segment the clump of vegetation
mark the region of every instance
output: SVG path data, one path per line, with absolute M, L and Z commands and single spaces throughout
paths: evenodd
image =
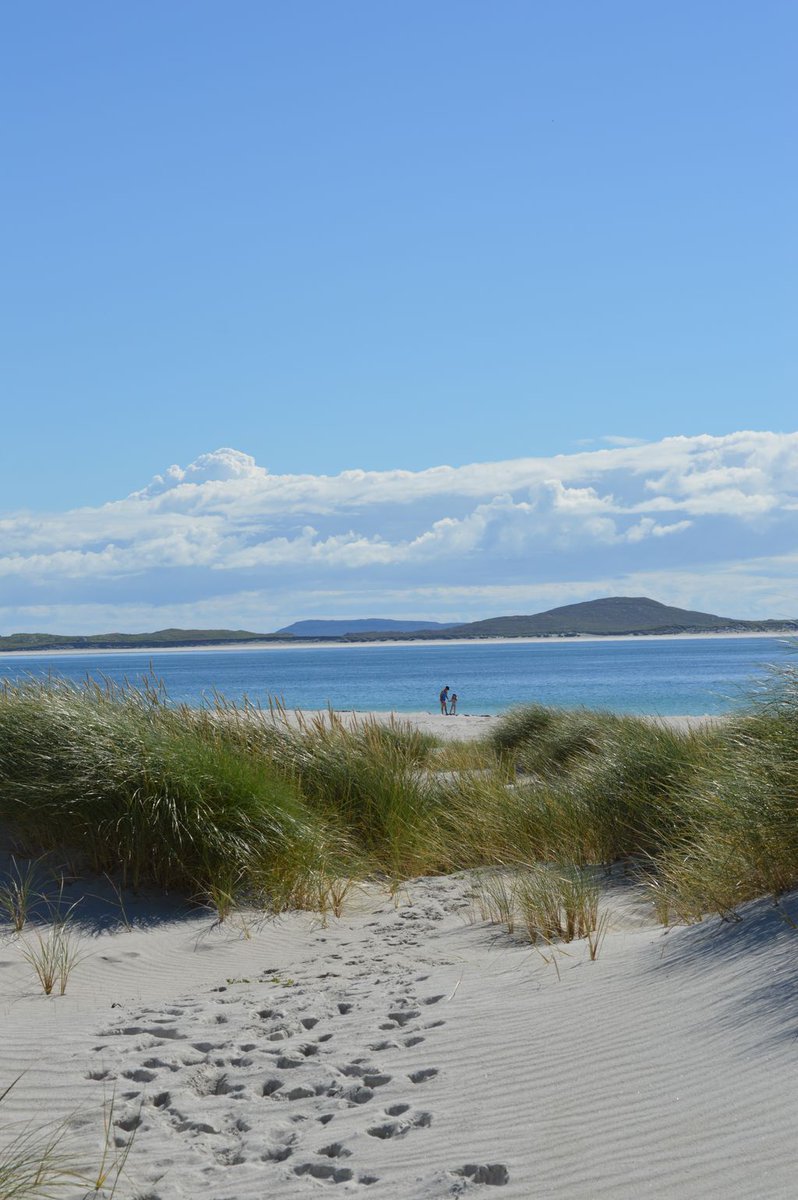
M 120 872 L 125 883 L 135 888 L 146 882 L 191 893 L 208 892 L 233 877 L 247 890 L 267 894 L 274 875 L 282 881 L 299 877 L 318 859 L 325 832 L 318 818 L 312 820 L 300 793 L 265 754 L 249 752 L 226 724 L 207 712 L 168 707 L 157 690 L 89 684 L 79 688 L 58 680 L 4 688 L 0 693 L 0 820 L 22 846 L 37 852 L 66 848 L 78 851 L 87 868 L 98 873 Z
M 497 754 L 510 754 L 539 739 L 547 732 L 556 721 L 559 711 L 539 704 L 513 707 L 501 717 L 487 740 Z
M 24 928 L 40 896 L 37 860 L 29 861 L 24 865 L 12 854 L 6 875 L 0 881 L 0 911 L 10 920 L 13 930 L 18 933 Z
M 65 914 L 54 916 L 52 923 L 44 933 L 37 929 L 33 934 L 33 938 L 22 940 L 19 944 L 22 955 L 34 971 L 43 992 L 50 996 L 57 987 L 59 995 L 64 995 L 72 973 L 85 956 L 81 953 L 74 935 L 71 921 L 73 908 Z
M 525 864 L 513 871 L 487 871 L 478 876 L 474 897 L 477 910 L 482 920 L 505 926 L 510 934 L 520 927 L 533 944 L 539 941 L 549 943 L 555 940 L 566 942 L 588 937 L 599 929 L 599 887 L 594 874 L 572 864 L 560 864 L 556 867 L 538 864 Z
M 133 888 L 148 883 L 201 898 L 225 921 L 247 903 L 273 911 L 302 906 L 338 915 L 355 881 L 369 875 L 391 881 L 457 869 L 496 867 L 517 872 L 527 899 L 512 898 L 512 915 L 542 936 L 572 936 L 564 889 L 591 878 L 593 867 L 621 862 L 646 877 L 662 919 L 696 919 L 708 911 L 726 913 L 752 897 L 798 886 L 798 679 L 788 670 L 768 697 L 743 717 L 684 733 L 652 720 L 584 710 L 514 709 L 483 743 L 443 746 L 400 721 L 346 720 L 331 712 L 311 718 L 216 699 L 201 709 L 170 705 L 158 686 L 73 685 L 55 679 L 0 689 L 0 823 L 27 856 L 57 849 L 78 856 L 91 871 L 118 875 Z M 18 868 L 0 887 L 0 906 L 18 930 L 24 923 L 33 888 L 31 869 Z M 592 924 L 591 916 L 577 919 L 573 929 Z M 489 903 L 509 911 L 498 893 Z M 556 919 L 552 888 L 561 896 Z
M 88 1168 L 86 1156 L 79 1154 L 69 1136 L 69 1120 L 41 1125 L 31 1123 L 24 1126 L 0 1147 L 0 1199 L 5 1200 L 48 1200 L 80 1194 L 86 1200 L 92 1195 L 99 1200 L 114 1200 L 135 1136 L 135 1128 L 131 1138 L 120 1144 L 114 1119 L 115 1095 L 103 1107 L 103 1144 L 98 1167 Z M 0 1106 L 19 1082 L 20 1076 L 0 1092 Z
M 754 713 L 728 724 L 718 742 L 718 753 L 704 761 L 690 780 L 686 792 L 685 820 L 676 835 L 657 857 L 651 888 L 664 917 L 693 920 L 708 912 L 731 915 L 741 903 L 765 894 L 777 897 L 798 886 L 798 673 L 787 671 L 781 675 L 776 692 L 762 702 Z

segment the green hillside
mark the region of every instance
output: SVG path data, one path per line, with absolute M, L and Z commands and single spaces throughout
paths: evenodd
M 244 630 L 185 630 L 172 628 L 148 633 L 127 634 L 123 633 L 113 633 L 89 635 L 60 635 L 36 633 L 18 633 L 0 638 L 0 652 L 21 651 L 80 649 L 88 651 L 102 649 L 129 649 L 133 648 L 150 649 L 184 647 L 284 640 L 286 635 L 252 633 Z
M 469 636 L 528 636 L 544 634 L 623 634 L 658 631 L 702 630 L 707 631 L 732 628 L 749 623 L 708 613 L 669 606 L 645 597 L 609 597 L 592 601 L 562 606 L 536 614 L 502 617 L 475 622 L 463 627 Z
M 516 637 L 545 636 L 610 635 L 724 631 L 737 632 L 787 631 L 798 630 L 798 620 L 777 620 L 747 621 L 669 606 L 645 597 L 609 597 L 596 600 L 558 607 L 538 614 L 497 617 L 451 627 L 445 630 L 404 635 L 402 639 Z M 366 640 L 369 635 L 351 635 L 344 640 Z
M 341 635 L 313 634 L 295 640 L 358 642 L 389 639 L 396 641 L 501 637 L 608 635 L 696 632 L 798 632 L 798 620 L 773 620 L 747 621 L 668 606 L 645 597 L 609 597 L 591 601 L 558 607 L 538 614 L 497 617 L 466 624 L 409 631 L 398 629 L 360 630 Z M 151 649 L 269 642 L 293 637 L 286 631 L 266 634 L 240 630 L 195 630 L 167 629 L 149 633 L 128 634 L 116 633 L 76 636 L 33 633 L 19 633 L 0 638 L 0 652 L 47 650 Z

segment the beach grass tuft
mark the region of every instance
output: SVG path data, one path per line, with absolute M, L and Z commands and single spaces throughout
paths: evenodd
M 67 1126 L 65 1122 L 57 1125 L 41 1126 L 25 1125 L 0 1147 L 0 1197 L 4 1200 L 49 1200 L 81 1185 L 84 1181 L 77 1157 L 66 1145 Z M 19 1081 L 18 1077 L 0 1093 L 0 1106 Z
M 6 875 L 0 879 L 0 913 L 4 913 L 11 923 L 15 932 L 21 932 L 40 898 L 39 860 L 29 860 L 23 864 L 11 854 Z
M 788 670 L 775 679 L 771 691 L 742 716 L 683 733 L 660 721 L 596 711 L 517 707 L 501 719 L 490 737 L 478 743 L 442 745 L 403 722 L 343 717 L 331 711 L 309 717 L 215 698 L 199 710 L 172 704 L 156 682 L 137 687 L 90 682 L 79 687 L 54 678 L 0 688 L 0 825 L 24 857 L 56 850 L 89 871 L 112 876 L 131 888 L 152 885 L 211 904 L 221 922 L 248 905 L 274 912 L 303 907 L 337 915 L 356 880 L 368 877 L 399 883 L 408 877 L 474 868 L 516 872 L 523 893 L 514 894 L 513 915 L 542 938 L 580 936 L 595 923 L 589 894 L 596 867 L 620 862 L 646 880 L 660 920 L 697 920 L 710 911 L 729 915 L 745 900 L 768 893 L 777 896 L 798 884 L 798 675 Z M 0 907 L 16 929 L 22 928 L 34 897 L 34 867 L 14 866 L 0 886 Z M 498 893 L 484 902 L 507 915 L 507 903 Z

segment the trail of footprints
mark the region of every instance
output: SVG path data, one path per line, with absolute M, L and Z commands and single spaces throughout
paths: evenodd
M 359 1188 L 379 1184 L 379 1175 L 357 1163 L 365 1138 L 377 1141 L 424 1137 L 435 1116 L 425 1097 L 440 1071 L 418 1057 L 432 1030 L 446 1024 L 434 1014 L 443 994 L 416 996 L 414 987 L 428 978 L 419 974 L 410 985 L 397 983 L 394 1000 L 388 1006 L 373 980 L 345 980 L 347 1000 L 337 1000 L 330 985 L 270 985 L 273 1002 L 265 1005 L 233 986 L 215 988 L 210 995 L 155 1011 L 141 1008 L 134 1018 L 103 1030 L 94 1049 L 100 1064 L 88 1077 L 113 1088 L 126 1107 L 115 1119 L 117 1145 L 124 1146 L 135 1131 L 132 1161 L 147 1166 L 154 1189 L 146 1193 L 149 1200 L 171 1200 L 173 1180 L 191 1172 L 200 1183 L 196 1194 L 222 1196 L 219 1171 L 251 1163 L 293 1176 Z M 502 1164 L 467 1164 L 448 1173 L 450 1194 L 460 1194 L 474 1184 L 504 1185 L 510 1177 Z M 362 1044 L 365 1037 L 368 1053 L 351 1057 L 338 1054 L 337 1044 Z M 238 1036 L 226 1036 L 229 1025 Z

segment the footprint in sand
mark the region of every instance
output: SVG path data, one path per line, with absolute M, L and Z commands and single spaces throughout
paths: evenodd
M 390 1030 L 403 1027 L 416 1018 L 420 1017 L 420 1011 L 416 1009 L 398 1009 L 388 1013 L 388 1020 L 380 1025 L 379 1028 L 385 1030 Z
M 454 1173 L 467 1178 L 475 1183 L 499 1186 L 506 1185 L 510 1180 L 509 1172 L 506 1166 L 502 1164 L 468 1164 Z
M 426 1068 L 410 1073 L 408 1077 L 412 1083 L 417 1084 L 423 1083 L 438 1075 L 438 1068 Z
M 277 1060 L 275 1065 L 279 1069 L 295 1069 L 305 1065 L 303 1058 L 297 1059 L 286 1056 L 280 1056 Z
M 314 1178 L 335 1183 L 349 1182 L 353 1177 L 354 1173 L 350 1168 L 342 1167 L 336 1167 L 331 1164 L 304 1163 L 294 1168 L 294 1173 L 299 1176 L 308 1175 Z
M 151 1071 L 143 1069 L 136 1069 L 122 1072 L 123 1077 L 132 1081 L 145 1083 L 152 1082 L 156 1077 L 155 1073 Z
M 404 1136 L 414 1129 L 430 1127 L 432 1120 L 432 1115 L 427 1112 L 421 1112 L 412 1117 L 401 1120 L 393 1120 L 370 1127 L 366 1131 L 369 1136 L 381 1139 L 391 1139 Z M 399 1108 L 408 1106 L 395 1106 Z
M 262 1159 L 264 1161 L 279 1163 L 284 1161 L 290 1157 L 293 1153 L 292 1147 L 288 1146 L 281 1146 L 267 1151 L 263 1154 Z
M 142 1066 L 147 1069 L 156 1071 L 165 1069 L 171 1072 L 175 1072 L 180 1069 L 177 1064 L 168 1062 L 156 1057 L 146 1059 L 142 1062 Z
M 330 1158 L 351 1157 L 351 1151 L 338 1142 L 333 1142 L 326 1146 L 319 1149 L 318 1154 Z
M 387 1085 L 392 1079 L 391 1075 L 384 1073 L 368 1073 L 363 1075 L 363 1084 L 368 1088 L 376 1088 Z

